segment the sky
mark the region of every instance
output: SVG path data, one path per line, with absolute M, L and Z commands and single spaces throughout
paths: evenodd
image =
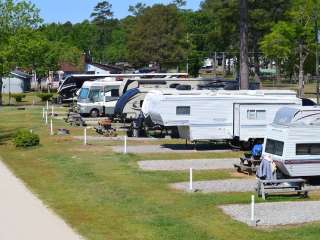
M 74 23 L 80 22 L 86 19 L 89 19 L 91 13 L 94 7 L 100 0 L 31 0 L 41 11 L 41 15 L 46 23 L 57 22 L 62 22 L 70 21 Z M 112 7 L 114 14 L 116 18 L 122 18 L 128 15 L 128 9 L 129 5 L 134 5 L 138 2 L 142 2 L 148 5 L 151 5 L 157 3 L 162 3 L 166 4 L 172 2 L 171 0 L 109 0 L 113 7 Z M 199 8 L 201 0 L 188 0 L 186 8 L 195 10 Z

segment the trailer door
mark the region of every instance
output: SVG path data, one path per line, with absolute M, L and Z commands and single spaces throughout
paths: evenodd
M 249 139 L 264 138 L 266 131 L 267 123 L 271 123 L 278 106 L 275 106 L 271 104 L 267 105 L 263 104 L 241 104 L 239 108 L 239 127 L 238 136 L 241 141 L 248 141 Z M 271 119 L 268 122 L 268 116 Z
M 240 104 L 236 103 L 234 104 L 233 115 L 233 137 L 241 136 L 240 135 Z

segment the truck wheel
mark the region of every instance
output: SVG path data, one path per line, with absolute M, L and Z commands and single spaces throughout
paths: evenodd
M 90 115 L 92 118 L 96 118 L 99 117 L 99 111 L 97 109 L 93 109 L 92 111 L 91 109 Z

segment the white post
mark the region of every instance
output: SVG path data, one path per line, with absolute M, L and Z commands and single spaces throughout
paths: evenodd
M 251 222 L 254 227 L 256 225 L 255 220 L 255 197 L 253 194 L 251 197 Z
M 53 128 L 53 121 L 51 118 L 50 123 L 50 135 L 53 136 L 54 135 Z
M 45 111 L 45 124 L 48 125 L 48 111 Z
M 127 136 L 124 136 L 124 154 L 127 154 Z
M 190 168 L 189 177 L 189 190 L 192 191 L 193 189 L 193 170 L 194 169 Z
M 35 105 L 35 101 L 33 97 L 32 104 L 33 105 Z
M 45 117 L 45 108 L 43 108 L 42 111 L 42 118 L 44 121 Z
M 87 129 L 85 126 L 84 131 L 84 145 L 87 145 Z
M 49 109 L 49 101 L 47 101 L 46 104 L 47 112 Z
M 51 114 L 52 118 L 54 115 L 54 105 L 52 105 Z

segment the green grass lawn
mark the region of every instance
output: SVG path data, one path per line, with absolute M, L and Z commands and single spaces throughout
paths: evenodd
M 222 204 L 241 203 L 248 203 L 250 199 L 250 193 L 218 194 L 189 194 L 169 189 L 168 184 L 175 182 L 188 180 L 188 172 L 145 172 L 138 170 L 137 161 L 143 159 L 169 159 L 217 157 L 239 157 L 241 152 L 225 153 L 161 154 L 125 155 L 112 153 L 110 144 L 106 142 L 83 146 L 82 142 L 69 137 L 49 136 L 49 128 L 43 125 L 40 107 L 31 107 L 24 111 L 19 111 L 14 108 L 0 108 L 0 155 L 5 163 L 10 167 L 19 178 L 52 209 L 81 234 L 88 239 L 100 240 L 105 239 L 156 239 L 171 240 L 175 239 L 188 240 L 233 240 L 258 239 L 269 240 L 313 239 L 318 240 L 320 235 L 320 223 L 308 224 L 304 226 L 295 226 L 265 230 L 253 229 L 226 216 L 217 206 Z M 10 141 L 12 134 L 20 127 L 32 129 L 41 136 L 41 146 L 26 150 L 16 149 Z M 195 180 L 223 179 L 235 177 L 231 171 L 209 171 L 199 172 L 195 171 Z M 82 130 L 68 127 L 73 135 L 79 135 Z M 55 127 L 66 127 L 65 123 L 61 121 L 55 121 Z M 288 200 L 287 198 L 272 198 L 277 201 Z M 311 199 L 319 199 L 318 195 L 312 195 Z

